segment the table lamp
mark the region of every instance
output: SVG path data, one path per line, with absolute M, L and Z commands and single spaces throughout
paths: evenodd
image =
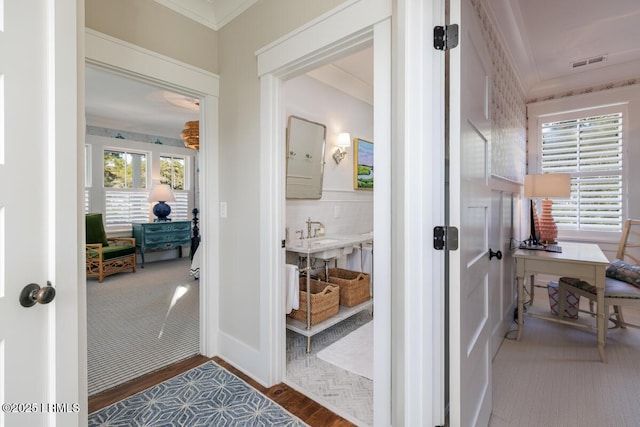
M 551 198 L 561 198 L 568 199 L 571 193 L 570 174 L 555 173 L 557 174 L 540 174 L 526 175 L 524 186 L 525 197 L 532 198 L 542 198 L 542 213 L 538 221 L 536 230 L 539 236 L 539 243 L 549 244 L 556 243 L 557 235 L 557 226 L 552 214 L 552 203 Z
M 168 184 L 160 184 L 153 187 L 148 200 L 150 202 L 158 202 L 153 208 L 153 213 L 157 217 L 153 222 L 161 222 L 170 220 L 166 217 L 171 213 L 171 207 L 165 202 L 172 202 L 176 201 L 171 188 Z

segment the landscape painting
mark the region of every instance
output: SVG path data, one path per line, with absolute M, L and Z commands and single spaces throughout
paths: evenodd
M 373 150 L 373 143 L 359 138 L 354 139 L 354 188 L 358 190 L 373 190 L 374 181 Z

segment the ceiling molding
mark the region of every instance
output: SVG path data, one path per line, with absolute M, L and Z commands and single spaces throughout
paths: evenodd
M 306 73 L 311 77 L 325 84 L 341 91 L 372 106 L 373 104 L 373 86 L 359 79 L 350 73 L 333 64 L 329 64 Z
M 622 82 L 635 79 L 640 79 L 640 60 L 603 67 L 587 71 L 577 72 L 574 74 L 544 81 L 531 88 L 526 98 L 541 98 L 552 95 L 571 92 L 577 92 L 589 88 L 593 88 L 616 84 Z
M 174 11 L 214 30 L 217 31 L 247 9 L 257 2 L 257 0 L 153 0 L 158 3 Z
M 555 93 L 566 93 L 586 88 L 600 86 L 638 77 L 637 67 L 640 60 L 640 49 L 636 41 L 640 35 L 640 28 L 637 24 L 640 12 L 634 1 L 603 2 L 599 0 L 581 0 L 578 8 L 575 1 L 561 0 L 479 0 L 485 8 L 489 20 L 496 29 L 496 36 L 505 49 L 527 98 L 551 95 Z M 573 62 L 604 55 L 605 61 L 583 67 L 573 67 Z
M 525 95 L 535 83 L 539 81 L 539 77 L 529 40 L 525 33 L 519 30 L 525 27 L 520 10 L 516 3 L 506 0 L 484 0 L 485 10 L 502 46 L 512 65 L 521 88 Z

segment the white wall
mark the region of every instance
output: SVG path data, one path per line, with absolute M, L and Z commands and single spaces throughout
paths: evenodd
M 293 115 L 324 124 L 327 128 L 322 199 L 316 200 L 288 199 L 286 205 L 286 226 L 289 230 L 289 239 L 297 239 L 296 230 L 306 230 L 305 221 L 309 218 L 324 223 L 326 235 L 352 234 L 373 231 L 373 191 L 354 190 L 353 185 L 353 145 L 347 149 L 347 156 L 337 165 L 332 156 L 336 148 L 337 135 L 341 132 L 349 132 L 352 138 L 359 138 L 373 142 L 373 106 L 350 96 L 307 75 L 303 75 L 286 81 L 283 87 L 283 100 L 286 116 Z
M 260 252 L 260 229 L 261 215 L 269 215 L 261 211 L 261 193 L 264 183 L 260 183 L 260 156 L 261 148 L 260 121 L 260 83 L 257 73 L 256 51 L 340 4 L 344 0 L 270 0 L 257 3 L 219 30 L 219 70 L 220 76 L 219 133 L 219 200 L 227 204 L 227 218 L 220 218 L 219 229 L 220 254 L 219 265 L 219 314 L 218 354 L 259 381 L 265 381 L 269 376 L 267 362 L 271 343 L 261 345 L 261 334 L 266 334 L 267 324 L 261 321 L 261 301 L 269 296 L 260 293 L 260 264 L 265 255 Z M 280 241 L 275 239 L 267 244 L 280 246 Z M 203 210 L 202 216 L 210 214 Z

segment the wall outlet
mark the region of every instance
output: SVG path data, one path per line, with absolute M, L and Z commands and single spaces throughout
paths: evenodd
M 341 214 L 340 206 L 334 206 L 334 218 L 340 218 Z
M 227 202 L 220 202 L 219 211 L 220 217 L 223 218 L 227 218 Z

